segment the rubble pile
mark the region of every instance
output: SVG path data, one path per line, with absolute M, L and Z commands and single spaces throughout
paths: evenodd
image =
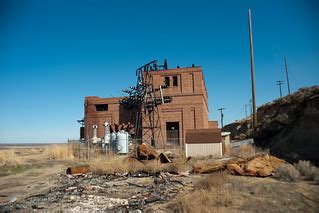
M 214 163 L 198 165 L 194 165 L 193 171 L 196 173 L 209 173 L 221 170 L 228 170 L 230 173 L 238 175 L 263 177 L 272 176 L 278 167 L 286 161 L 267 154 L 262 155 L 258 155 L 251 158 L 246 159 L 240 158 L 233 159 L 226 161 L 214 162 Z
M 181 190 L 187 185 L 192 183 L 186 174 L 175 175 L 168 173 L 156 173 L 152 174 L 146 173 L 135 173 L 133 174 L 97 175 L 88 174 L 76 175 L 75 176 L 62 174 L 58 176 L 59 186 L 51 189 L 45 193 L 37 194 L 2 207 L 4 211 L 29 210 L 33 210 L 37 209 L 58 211 L 67 209 L 71 211 L 102 211 L 117 210 L 122 211 L 144 209 L 154 204 L 159 204 L 170 201 Z

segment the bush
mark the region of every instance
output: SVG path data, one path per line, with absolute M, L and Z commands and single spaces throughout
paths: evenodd
M 300 174 L 298 170 L 296 170 L 294 166 L 290 164 L 286 163 L 287 164 L 283 164 L 278 167 L 275 172 L 275 177 L 277 177 L 279 179 L 290 182 L 296 181 L 300 178 Z
M 221 172 L 217 172 L 201 178 L 196 182 L 194 186 L 194 190 L 189 193 L 180 195 L 168 205 L 169 209 L 174 212 L 212 212 L 212 209 L 226 207 L 232 204 L 233 200 L 232 196 L 234 192 L 233 189 L 231 180 L 226 173 Z
M 143 163 L 139 161 L 133 157 L 125 157 L 111 154 L 111 155 L 102 156 L 92 159 L 89 163 L 91 169 L 93 173 L 100 174 L 110 174 L 119 173 L 134 172 L 143 171 L 151 173 L 160 172 L 170 172 L 175 173 L 189 170 L 189 168 L 184 164 L 185 160 L 181 159 L 174 159 L 173 163 L 162 164 L 157 160 L 144 161 Z
M 269 151 L 267 150 L 263 150 L 253 145 L 247 144 L 242 144 L 244 145 L 240 145 L 238 149 L 233 153 L 234 157 L 236 157 L 245 158 L 245 159 L 253 157 L 259 154 L 269 154 Z
M 23 162 L 22 158 L 16 155 L 15 150 L 11 149 L 7 149 L 9 150 L 0 150 L 0 164 L 14 165 L 18 165 L 22 163 L 23 163 Z
M 225 172 L 215 172 L 200 179 L 195 183 L 194 188 L 197 189 L 210 190 L 208 189 L 222 187 L 226 184 L 225 183 L 229 181 L 229 179 Z
M 299 162 L 295 164 L 294 163 L 295 168 L 299 171 L 301 175 L 306 176 L 304 177 L 308 180 L 312 180 L 319 179 L 319 177 L 316 178 L 316 176 L 319 176 L 319 174 L 318 169 L 314 166 L 308 161 L 299 160 Z
M 106 155 L 108 156 L 103 156 L 92 159 L 90 163 L 89 164 L 91 169 L 93 173 L 98 174 L 104 174 L 123 173 L 128 172 L 130 168 L 134 168 L 132 167 L 130 167 L 128 162 L 125 161 L 117 156 L 113 155 Z
M 45 155 L 51 158 L 55 159 L 59 159 L 70 160 L 74 158 L 74 150 L 66 144 L 62 144 L 58 145 L 51 145 L 48 147 L 46 147 L 45 152 L 44 150 Z

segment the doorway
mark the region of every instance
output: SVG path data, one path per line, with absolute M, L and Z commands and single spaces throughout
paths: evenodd
M 179 134 L 180 136 L 179 129 L 179 122 L 166 122 L 166 128 L 167 144 L 169 146 L 178 146 L 180 145 Z

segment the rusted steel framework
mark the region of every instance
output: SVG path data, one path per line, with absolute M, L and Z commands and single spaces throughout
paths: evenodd
M 167 70 L 167 61 L 165 60 L 163 65 L 158 65 L 157 59 L 147 64 L 141 67 L 136 70 L 137 82 L 136 87 L 132 87 L 122 91 L 128 94 L 121 102 L 124 106 L 125 110 L 126 109 L 132 110 L 132 112 L 136 112 L 135 121 L 135 130 L 134 139 L 142 139 L 145 141 L 150 142 L 153 147 L 160 139 L 163 144 L 163 136 L 161 130 L 161 125 L 159 113 L 158 109 L 158 105 L 171 102 L 171 96 L 163 96 L 163 89 L 168 88 L 165 86 L 159 86 L 159 88 L 154 88 L 152 76 L 150 72 L 152 71 Z

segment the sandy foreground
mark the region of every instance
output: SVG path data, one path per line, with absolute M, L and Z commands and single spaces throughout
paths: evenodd
M 72 177 L 65 174 L 66 168 L 83 163 L 75 160 L 56 160 L 48 158 L 44 153 L 45 146 L 25 147 L 14 150 L 24 161 L 17 166 L 0 165 L 0 211 L 19 211 L 23 210 L 32 211 L 62 210 L 69 211 L 111 211 L 130 212 L 147 211 L 166 212 L 178 207 L 177 198 L 190 199 L 191 205 L 187 207 L 185 211 L 195 212 L 199 211 L 216 212 L 224 211 L 229 212 L 259 211 L 274 212 L 319 212 L 319 187 L 315 182 L 301 180 L 296 182 L 284 182 L 271 177 L 265 178 L 245 177 L 228 175 L 228 181 L 214 193 L 205 200 L 200 200 L 201 194 L 204 198 L 208 192 L 204 190 L 199 192 L 197 198 L 188 198 L 188 194 L 193 193 L 195 184 L 202 178 L 213 178 L 215 176 L 194 174 L 186 175 L 137 173 L 129 175 L 128 174 L 106 175 L 89 174 Z

